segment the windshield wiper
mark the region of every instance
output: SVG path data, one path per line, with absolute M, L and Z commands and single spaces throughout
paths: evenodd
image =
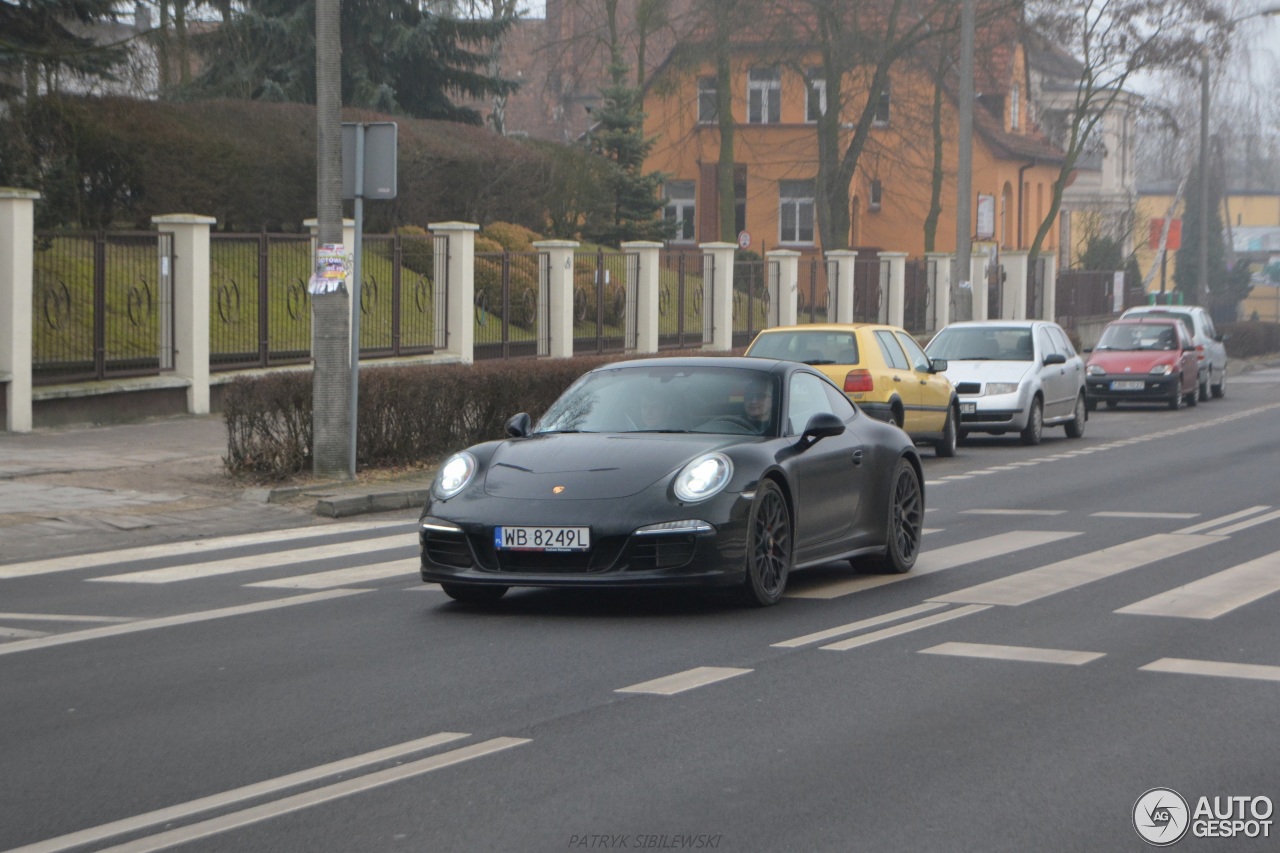
M 821 365 L 829 365 L 837 363 L 833 360 L 829 359 L 814 359 L 812 360 L 806 360 L 800 363 L 812 366 Z
M 688 433 L 691 431 L 687 429 L 661 429 L 655 428 L 653 429 L 638 429 L 628 430 L 629 433 L 656 433 L 660 434 L 673 433 Z

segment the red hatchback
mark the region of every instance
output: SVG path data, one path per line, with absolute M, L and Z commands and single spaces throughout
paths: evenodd
M 1163 402 L 1176 411 L 1184 402 L 1190 406 L 1196 405 L 1198 388 L 1198 358 L 1195 343 L 1181 323 L 1173 319 L 1137 318 L 1116 320 L 1106 327 L 1086 363 L 1086 388 L 1088 409 L 1093 410 L 1101 400 L 1111 409 L 1121 402 Z

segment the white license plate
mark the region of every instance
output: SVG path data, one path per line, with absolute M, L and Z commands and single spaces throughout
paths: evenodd
M 590 527 L 553 527 L 501 526 L 494 528 L 494 547 L 499 550 L 551 551 L 555 552 L 585 551 L 590 549 Z
M 961 414 L 972 414 L 976 413 L 976 403 L 970 402 L 962 402 L 960 405 L 960 410 Z
M 1115 391 L 1144 390 L 1146 383 L 1142 380 L 1116 380 L 1111 382 L 1111 390 Z

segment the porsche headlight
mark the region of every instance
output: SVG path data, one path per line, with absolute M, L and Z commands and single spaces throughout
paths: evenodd
M 1016 393 L 1019 387 L 1017 383 L 1007 383 L 991 382 L 986 384 L 986 395 L 999 395 Z
M 475 457 L 468 452 L 464 451 L 449 457 L 441 466 L 437 474 L 432 490 L 439 499 L 446 500 L 457 495 L 471 482 L 478 467 Z
M 721 453 L 709 453 L 695 459 L 686 465 L 675 478 L 673 485 L 675 495 L 680 501 L 688 503 L 702 501 L 712 497 L 722 491 L 727 485 L 732 477 L 733 467 L 731 460 Z
M 1154 375 L 1168 375 L 1171 371 L 1171 365 L 1167 364 L 1156 364 L 1151 369 L 1150 373 Z

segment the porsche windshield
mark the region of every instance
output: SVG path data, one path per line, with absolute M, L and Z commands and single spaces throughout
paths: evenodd
M 535 428 L 534 433 L 564 432 L 653 433 L 685 432 L 737 434 L 771 434 L 777 397 L 775 378 L 767 373 L 747 369 L 694 366 L 641 366 L 599 370 L 583 376 L 548 409 Z

